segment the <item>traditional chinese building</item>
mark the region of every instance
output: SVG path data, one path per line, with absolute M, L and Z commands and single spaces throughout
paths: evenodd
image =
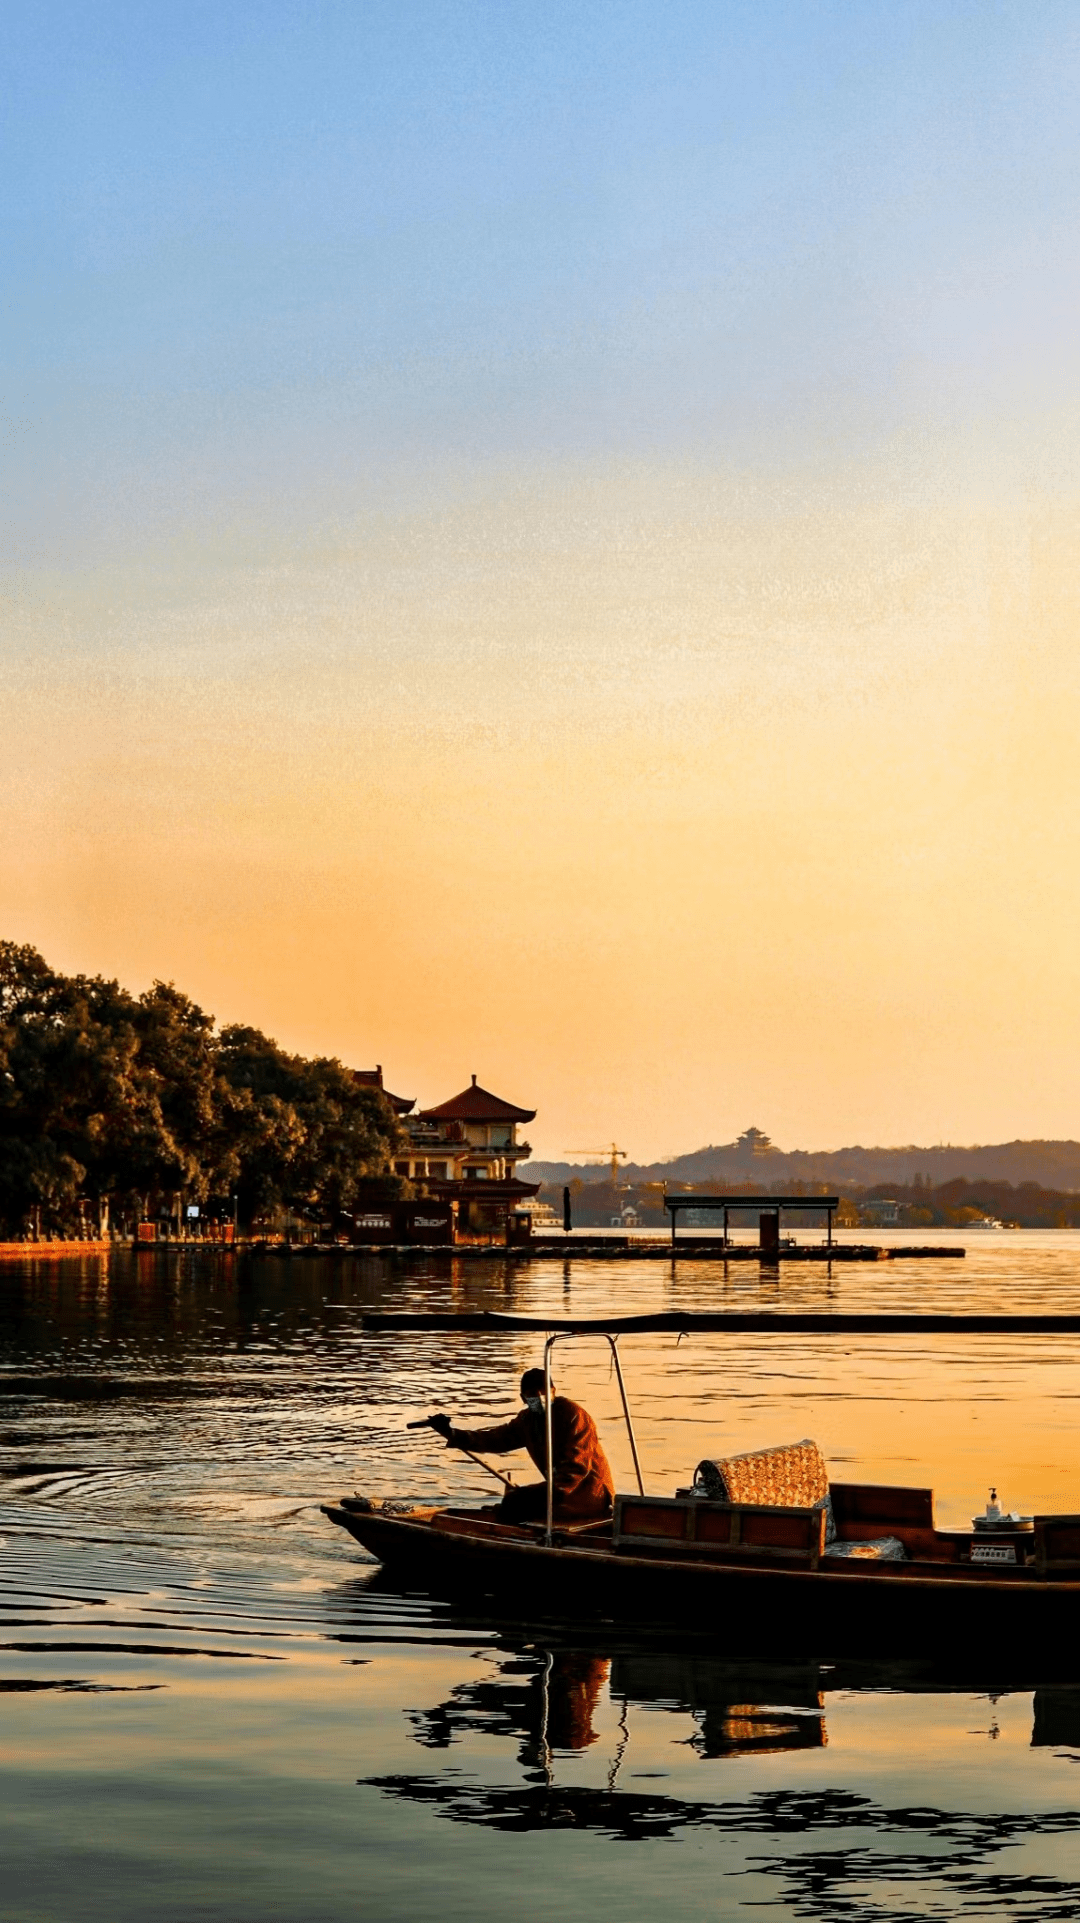
M 454 1204 L 458 1236 L 505 1235 L 510 1212 L 538 1192 L 539 1184 L 529 1184 L 516 1179 L 515 1164 L 531 1155 L 531 1144 L 517 1141 L 518 1126 L 533 1121 L 536 1112 L 520 1108 L 480 1087 L 474 1074 L 471 1085 L 447 1102 L 404 1119 L 409 1138 L 409 1151 L 395 1159 L 395 1172 L 417 1184 L 425 1194 Z
M 375 1069 L 353 1069 L 352 1073 L 355 1081 L 361 1085 L 375 1087 L 384 1095 L 398 1117 L 403 1119 L 415 1106 L 415 1098 L 406 1098 L 397 1096 L 384 1088 L 382 1065 L 376 1065 Z

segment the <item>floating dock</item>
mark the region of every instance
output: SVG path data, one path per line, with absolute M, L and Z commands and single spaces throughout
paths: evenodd
M 898 1259 L 964 1258 L 965 1249 L 957 1246 L 889 1246 L 847 1243 L 783 1245 L 769 1250 L 756 1243 L 723 1243 L 717 1236 L 695 1235 L 682 1232 L 676 1242 L 628 1235 L 606 1235 L 591 1237 L 581 1234 L 537 1237 L 516 1253 L 565 1257 L 590 1257 L 631 1256 L 635 1259 L 689 1259 L 720 1261 L 763 1261 L 770 1265 L 780 1262 L 861 1262 Z

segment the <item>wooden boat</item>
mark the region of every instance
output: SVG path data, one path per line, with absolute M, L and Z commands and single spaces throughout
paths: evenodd
M 879 1651 L 1016 1646 L 1017 1637 L 1060 1648 L 1074 1646 L 1080 1625 L 1080 1515 L 1041 1516 L 979 1529 L 942 1530 L 934 1523 L 932 1490 L 867 1484 L 828 1484 L 827 1501 L 819 1494 L 824 1466 L 809 1442 L 717 1464 L 722 1495 L 685 1488 L 669 1495 L 645 1494 L 616 1344 L 627 1322 L 561 1323 L 544 1343 L 547 1374 L 553 1342 L 584 1333 L 604 1335 L 615 1361 L 639 1484 L 637 1492 L 618 1495 L 610 1519 L 560 1526 L 549 1497 L 547 1525 L 511 1525 L 485 1507 L 411 1506 L 354 1496 L 325 1506 L 325 1514 L 400 1578 L 438 1594 L 471 1594 L 495 1599 L 499 1607 L 575 1620 L 592 1617 L 715 1635 L 728 1647 L 820 1651 L 827 1647 Z M 546 1332 L 541 1325 L 515 1317 L 473 1317 L 471 1323 Z M 373 1328 L 416 1326 L 420 1318 L 371 1317 Z M 788 1331 L 809 1318 L 775 1316 L 771 1322 Z M 720 1318 L 685 1316 L 684 1324 L 715 1324 Z M 917 1318 L 864 1318 L 904 1326 Z

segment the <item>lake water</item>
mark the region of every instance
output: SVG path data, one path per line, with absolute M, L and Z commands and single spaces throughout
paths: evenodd
M 0 1266 L 0 1913 L 5 1923 L 328 1923 L 344 1919 L 640 1918 L 664 1903 L 685 1918 L 1080 1918 L 1080 1639 L 1076 1674 L 1044 1673 L 1037 1650 L 1003 1649 L 967 1673 L 851 1659 L 842 1648 L 743 1656 L 724 1639 L 672 1648 L 613 1632 L 491 1618 L 393 1588 L 318 1504 L 347 1491 L 487 1498 L 495 1484 L 407 1420 L 437 1406 L 482 1422 L 513 1410 L 519 1371 L 539 1356 L 531 1336 L 363 1336 L 364 1309 L 500 1307 L 541 1315 L 675 1307 L 1080 1309 L 1080 1234 L 982 1234 L 962 1260 L 791 1268 L 771 1280 L 751 1264 L 552 1260 L 516 1266 L 448 1256 L 369 1260 L 128 1256 Z M 814 1435 L 838 1477 L 933 1485 L 944 1522 L 970 1518 L 994 1482 L 1010 1509 L 1080 1509 L 1080 1341 L 663 1338 L 626 1338 L 622 1347 L 649 1487 L 669 1492 L 703 1456 Z M 558 1383 L 596 1414 L 621 1487 L 632 1482 L 609 1363 L 595 1341 L 556 1351 Z

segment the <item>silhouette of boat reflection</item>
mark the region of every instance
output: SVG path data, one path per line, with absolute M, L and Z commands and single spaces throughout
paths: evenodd
M 726 1873 L 770 1880 L 775 1898 L 811 1918 L 892 1918 L 918 1913 L 981 1914 L 1062 1919 L 1080 1914 L 1080 1883 L 1037 1873 L 1002 1854 L 1015 1845 L 1080 1834 L 1080 1811 L 1068 1808 L 993 1812 L 886 1803 L 845 1786 L 773 1786 L 742 1795 L 743 1775 L 702 1773 L 702 1795 L 678 1793 L 622 1771 L 639 1709 L 687 1715 L 695 1728 L 679 1755 L 711 1762 L 824 1749 L 829 1698 L 852 1692 L 925 1695 L 1034 1693 L 1033 1745 L 1080 1750 L 1080 1661 L 1066 1680 L 1041 1680 L 1014 1665 L 990 1674 L 983 1658 L 960 1668 L 953 1662 L 723 1660 L 693 1647 L 670 1650 L 634 1643 L 619 1629 L 581 1643 L 533 1640 L 527 1627 L 504 1625 L 489 1651 L 495 1674 L 465 1676 L 440 1703 L 408 1712 L 415 1742 L 433 1761 L 460 1745 L 455 1767 L 364 1777 L 363 1785 L 451 1821 L 506 1832 L 565 1829 L 626 1842 L 655 1841 L 707 1830 L 742 1840 L 743 1866 Z M 517 1782 L 483 1780 L 466 1766 L 470 1742 L 494 1737 L 512 1745 L 520 1774 Z M 607 1781 L 585 1787 L 574 1759 L 591 1751 Z M 460 1637 L 471 1619 L 457 1609 L 446 1626 Z
M 706 1757 L 824 1747 L 823 1697 L 815 1668 L 807 1665 L 767 1674 L 745 1668 L 671 1656 L 623 1655 L 613 1659 L 585 1650 L 551 1650 L 505 1659 L 497 1679 L 471 1680 L 455 1688 L 447 1702 L 411 1715 L 418 1742 L 431 1749 L 446 1749 L 462 1735 L 483 1731 L 520 1738 L 520 1759 L 531 1768 L 561 1751 L 580 1752 L 599 1741 L 593 1720 L 605 1685 L 627 1713 L 631 1704 L 654 1704 L 690 1714 L 700 1727 L 691 1745 Z
M 1080 1686 L 1073 1684 L 1036 1688 L 1034 1692 L 1032 1747 L 1048 1747 L 1080 1750 Z
M 705 1833 L 725 1835 L 733 1855 L 724 1859 L 724 1876 L 766 1884 L 769 1901 L 814 1919 L 899 1919 L 920 1913 L 1070 1919 L 1080 1913 L 1080 1882 L 1038 1873 L 1007 1851 L 1080 1833 L 1080 1810 L 975 1811 L 889 1804 L 845 1786 L 773 1786 L 738 1795 L 743 1776 L 702 1774 L 702 1796 L 686 1796 L 620 1776 L 636 1709 L 687 1711 L 697 1730 L 680 1754 L 711 1760 L 820 1749 L 826 1741 L 826 1703 L 835 1690 L 895 1690 L 902 1685 L 897 1663 L 743 1663 L 678 1652 L 520 1646 L 499 1649 L 495 1677 L 468 1677 L 429 1710 L 408 1711 L 416 1742 L 433 1757 L 475 1738 L 504 1738 L 516 1748 L 519 1782 L 483 1781 L 462 1766 L 363 1777 L 360 1784 L 447 1820 L 507 1833 L 566 1831 L 631 1843 Z M 1080 1744 L 1080 1684 L 1036 1687 L 1033 1744 Z M 914 1665 L 906 1684 L 916 1692 L 972 1691 L 972 1674 L 951 1681 L 928 1665 Z M 574 1759 L 606 1742 L 604 1785 L 582 1786 Z

